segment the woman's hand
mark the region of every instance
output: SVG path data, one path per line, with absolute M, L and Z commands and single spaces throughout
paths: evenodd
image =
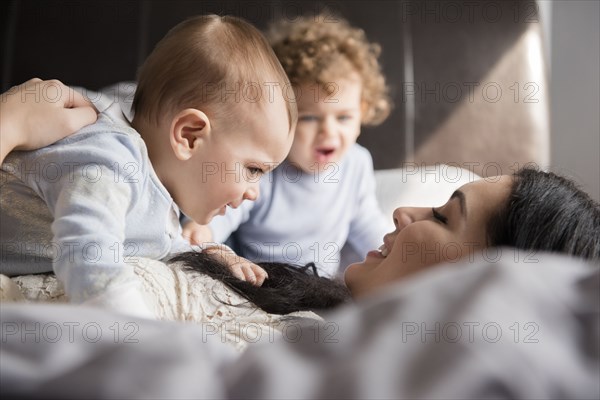
M 73 133 L 85 126 L 95 122 L 98 114 L 92 104 L 79 93 L 56 80 L 43 81 L 36 78 L 14 87 L 1 95 L 0 108 L 0 163 L 11 150 L 31 150 L 44 147 Z
M 215 244 L 204 248 L 203 251 L 214 256 L 228 267 L 233 275 L 238 279 L 249 282 L 256 286 L 261 286 L 268 277 L 267 273 L 264 269 L 248 260 L 235 254 L 235 252 L 227 246 Z

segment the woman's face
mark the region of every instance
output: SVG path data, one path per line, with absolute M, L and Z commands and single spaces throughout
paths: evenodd
M 490 219 L 506 202 L 511 189 L 512 177 L 504 175 L 484 179 L 464 185 L 453 194 L 445 205 L 434 208 L 399 208 L 394 211 L 393 218 L 396 229 L 384 236 L 382 245 L 379 250 L 370 251 L 363 262 L 351 265 L 346 269 L 344 279 L 354 298 L 373 292 L 380 287 L 401 279 L 413 273 L 433 265 L 444 262 L 454 262 L 486 246 L 487 226 Z

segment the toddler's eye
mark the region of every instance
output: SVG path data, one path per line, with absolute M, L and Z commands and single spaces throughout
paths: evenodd
M 337 117 L 338 121 L 343 122 L 344 122 L 348 121 L 352 119 L 352 116 L 348 115 L 341 115 Z
M 313 115 L 301 115 L 303 116 L 299 116 L 298 121 L 301 122 L 314 122 L 318 121 L 319 118 L 317 116 Z
M 444 216 L 438 212 L 433 208 L 432 207 L 432 212 L 434 219 L 444 224 L 447 224 L 448 220 L 447 217 Z

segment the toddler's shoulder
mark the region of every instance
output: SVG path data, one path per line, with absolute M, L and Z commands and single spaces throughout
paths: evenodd
M 372 164 L 372 156 L 369 150 L 357 143 L 356 143 L 349 149 L 348 156 L 350 161 L 357 163 L 365 163 Z
M 348 173 L 355 175 L 373 174 L 373 160 L 369 150 L 362 146 L 358 144 L 354 144 L 349 150 L 345 158 L 342 169 Z

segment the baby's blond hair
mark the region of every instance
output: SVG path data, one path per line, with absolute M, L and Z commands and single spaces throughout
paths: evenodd
M 293 20 L 281 20 L 272 25 L 267 35 L 275 52 L 294 86 L 317 83 L 327 90 L 332 87 L 329 83 L 341 78 L 349 78 L 355 72 L 361 77 L 363 110 L 362 125 L 377 125 L 388 117 L 392 104 L 382 71 L 377 59 L 380 53 L 380 45 L 368 42 L 364 30 L 353 27 L 343 18 L 322 14 L 314 16 L 297 18 Z
M 255 103 L 259 106 L 272 99 L 273 93 L 277 93 L 277 84 L 285 100 L 291 130 L 297 119 L 297 109 L 287 76 L 268 42 L 259 30 L 244 20 L 231 16 L 203 15 L 188 19 L 171 29 L 164 38 L 160 41 L 141 67 L 138 74 L 138 85 L 133 104 L 136 119 L 140 118 L 150 122 L 159 123 L 162 117 L 186 108 L 196 108 L 209 111 L 217 118 L 228 117 L 233 105 L 223 99 L 237 96 L 235 102 L 248 100 L 230 92 L 247 88 L 262 90 L 257 97 L 255 90 L 249 102 Z

